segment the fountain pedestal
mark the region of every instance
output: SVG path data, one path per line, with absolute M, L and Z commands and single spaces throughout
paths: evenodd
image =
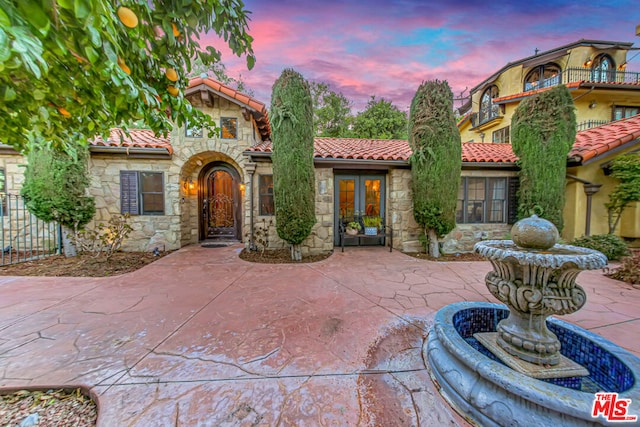
M 478 242 L 474 250 L 489 259 L 493 266 L 493 271 L 489 272 L 485 279 L 487 287 L 494 296 L 509 307 L 510 315 L 498 324 L 496 334 L 475 337 L 507 365 L 520 372 L 536 378 L 548 378 L 550 374 L 544 370 L 550 367 L 555 367 L 554 377 L 587 376 L 589 371 L 560 355 L 561 345 L 557 337 L 547 327 L 546 321 L 549 315 L 570 314 L 582 308 L 586 301 L 586 292 L 574 282 L 581 270 L 605 267 L 607 259 L 601 253 L 585 248 L 556 244 L 558 233 L 554 224 L 534 216 L 516 223 L 512 230 L 513 240 Z

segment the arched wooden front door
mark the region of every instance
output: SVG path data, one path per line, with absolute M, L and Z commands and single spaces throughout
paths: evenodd
M 217 238 L 224 239 L 240 239 L 241 224 L 240 219 L 240 204 L 239 177 L 235 169 L 225 164 L 213 164 L 203 170 L 200 180 L 200 208 L 201 215 L 200 240 Z

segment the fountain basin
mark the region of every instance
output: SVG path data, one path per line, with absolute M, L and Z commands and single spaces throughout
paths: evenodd
M 547 326 L 556 334 L 562 345 L 561 354 L 589 369 L 589 377 L 563 378 L 539 380 L 517 372 L 509 368 L 473 339 L 473 334 L 480 332 L 495 332 L 499 322 L 508 317 L 509 312 L 504 305 L 475 302 L 462 302 L 446 306 L 437 312 L 434 325 L 423 351 L 432 378 L 439 386 L 441 394 L 458 412 L 483 426 L 526 425 L 550 425 L 575 426 L 607 424 L 603 417 L 595 418 L 591 416 L 595 393 L 599 391 L 618 392 L 620 398 L 632 399 L 628 414 L 640 415 L 640 389 L 636 380 L 636 373 L 640 371 L 640 359 L 611 342 L 581 328 L 554 318 L 547 319 Z

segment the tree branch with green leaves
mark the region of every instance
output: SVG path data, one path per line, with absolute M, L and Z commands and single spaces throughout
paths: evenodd
M 252 68 L 255 61 L 252 49 L 252 38 L 248 33 L 248 13 L 240 0 L 132 0 L 121 2 L 105 0 L 0 0 L 0 133 L 2 142 L 22 151 L 31 143 L 49 145 L 54 148 L 72 151 L 97 135 L 107 136 L 112 127 L 127 128 L 129 123 L 142 121 L 157 134 L 167 135 L 174 125 L 181 126 L 187 122 L 195 126 L 216 127 L 210 117 L 193 108 L 183 95 L 194 59 L 208 65 L 220 60 L 220 51 L 211 46 L 201 47 L 197 39 L 206 33 L 215 33 L 225 41 L 237 56 L 246 55 L 248 69 Z

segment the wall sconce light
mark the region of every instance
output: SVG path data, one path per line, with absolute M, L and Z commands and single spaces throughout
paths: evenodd
M 195 188 L 195 183 L 194 183 L 192 178 L 188 178 L 187 180 L 185 177 L 184 182 L 184 187 L 185 191 L 192 190 Z
M 242 183 L 239 185 L 240 191 L 244 193 L 245 189 L 245 185 L 246 184 Z
M 589 104 L 589 108 L 592 109 L 593 109 L 597 106 L 597 102 L 595 100 L 593 101 Z
M 592 63 L 593 65 L 593 60 L 590 58 L 589 57 L 585 63 L 584 62 L 584 67 L 591 67 Z
M 624 71 L 626 67 L 627 63 L 628 62 L 623 62 L 623 63 L 619 65 L 618 69 L 622 71 Z

